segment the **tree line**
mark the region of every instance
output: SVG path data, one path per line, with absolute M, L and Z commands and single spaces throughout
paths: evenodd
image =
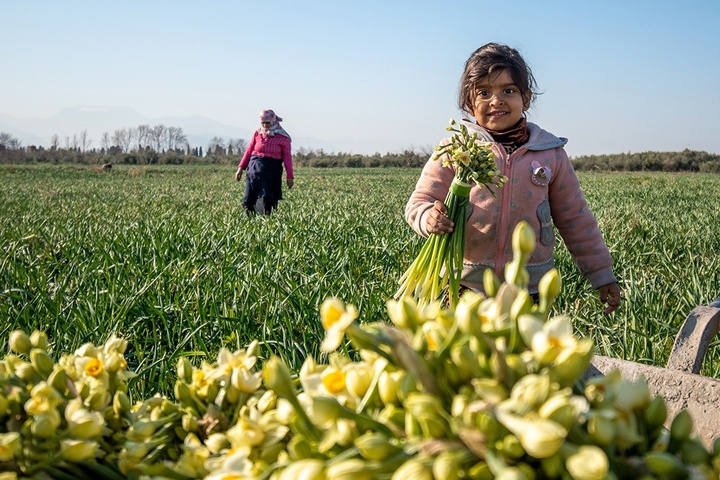
M 51 139 L 51 146 L 47 148 L 33 146 L 23 147 L 20 141 L 8 133 L 0 132 L 0 163 L 72 163 L 94 165 L 113 164 L 236 164 L 247 148 L 247 142 L 243 139 L 230 139 L 226 141 L 221 137 L 213 137 L 205 147 L 191 147 L 182 129 L 175 127 L 141 125 L 134 128 L 119 129 L 102 135 L 99 148 L 92 148 L 92 140 L 88 138 L 86 130 L 72 137 L 66 137 L 62 143 L 56 134 Z M 578 156 L 570 159 L 576 171 L 593 172 L 641 172 L 646 171 L 720 173 L 720 155 L 686 149 L 680 152 L 665 152 L 649 151 L 645 152 Z M 293 152 L 293 164 L 301 167 L 324 168 L 344 167 L 350 168 L 403 167 L 422 167 L 433 153 L 433 146 L 417 149 L 406 149 L 402 152 L 366 155 L 347 152 L 326 152 L 322 149 L 300 148 Z

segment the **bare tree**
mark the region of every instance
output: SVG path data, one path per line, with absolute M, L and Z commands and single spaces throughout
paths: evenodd
M 15 150 L 21 148 L 21 141 L 16 138 L 9 133 L 5 132 L 0 132 L 0 150 L 6 149 L 11 150 Z
M 150 126 L 146 124 L 142 124 L 144 125 L 139 125 L 136 129 L 136 134 L 138 150 L 140 150 L 146 147 L 150 139 L 152 131 Z
M 220 137 L 214 136 L 210 141 L 207 148 L 207 155 L 220 155 L 224 154 L 225 150 L 225 145 L 224 140 Z
M 93 140 L 89 139 L 87 130 L 82 130 L 80 134 L 80 143 L 81 151 L 84 153 L 90 146 Z
M 177 148 L 181 147 L 188 141 L 184 133 L 182 128 L 178 127 L 168 127 L 166 136 L 167 140 L 167 150 L 173 150 Z
M 132 142 L 132 129 L 119 129 L 114 132 L 112 139 L 113 143 L 121 149 L 126 154 L 129 150 L 130 146 Z
M 103 132 L 103 133 L 100 140 L 101 146 L 105 151 L 106 152 L 108 151 L 111 145 L 110 134 L 109 136 L 108 132 Z
M 59 146 L 59 136 L 56 134 L 54 134 L 51 138 L 51 150 L 57 150 Z
M 247 147 L 247 142 L 243 139 L 239 138 L 237 139 L 230 139 L 228 143 L 228 155 L 243 155 Z
M 160 124 L 155 126 L 151 129 L 150 137 L 153 142 L 155 151 L 160 153 L 163 145 L 166 134 L 166 129 L 164 125 Z

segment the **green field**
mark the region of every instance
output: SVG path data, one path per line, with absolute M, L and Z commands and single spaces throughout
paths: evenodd
M 327 296 L 337 296 L 359 308 L 364 321 L 385 319 L 385 302 L 395 292 L 399 278 L 423 244 L 402 219 L 403 208 L 420 171 L 416 169 L 297 169 L 295 189 L 286 192 L 278 212 L 270 217 L 246 218 L 240 204 L 243 186 L 233 180 L 234 166 L 114 167 L 111 174 L 80 166 L 0 166 L 0 307 L 2 352 L 10 330 L 48 331 L 56 355 L 73 350 L 86 342 L 102 343 L 113 331 L 129 339 L 129 367 L 138 373 L 132 392 L 143 399 L 157 392 L 171 394 L 177 358 L 190 355 L 196 365 L 202 359 L 212 360 L 221 346 L 239 349 L 255 338 L 263 342 L 263 354 L 279 353 L 296 369 L 308 354 L 317 355 L 322 333 L 317 308 Z M 678 328 L 692 308 L 720 298 L 720 197 L 720 175 L 636 174 L 582 174 L 580 179 L 614 256 L 625 302 L 615 314 L 605 317 L 593 291 L 574 266 L 562 244 L 555 257 L 565 285 L 555 310 L 570 315 L 579 333 L 595 339 L 598 353 L 654 365 L 664 366 Z M 720 378 L 720 341 L 712 342 L 702 374 Z

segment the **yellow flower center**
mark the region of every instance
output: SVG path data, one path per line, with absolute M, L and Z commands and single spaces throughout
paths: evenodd
M 336 394 L 340 392 L 345 389 L 346 382 L 345 381 L 345 373 L 341 371 L 333 371 L 323 376 L 322 382 L 328 392 L 332 394 Z
M 327 330 L 333 325 L 339 321 L 342 316 L 343 312 L 339 309 L 333 306 L 329 306 L 325 311 L 322 320 L 323 327 Z
M 86 364 L 84 368 L 85 374 L 95 377 L 99 376 L 103 370 L 102 362 L 96 358 L 91 358 Z

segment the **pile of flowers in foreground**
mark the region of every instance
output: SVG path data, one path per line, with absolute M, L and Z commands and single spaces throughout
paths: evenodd
M 519 226 L 512 241 L 516 256 L 505 272 L 508 280 L 503 285 L 490 273 L 486 278 L 487 297 L 466 292 L 453 312 L 433 303 L 420 309 L 411 299 L 387 302 L 391 323 L 358 324 L 356 308 L 332 297 L 324 302 L 319 313 L 327 334 L 321 348 L 329 353 L 327 365 L 309 358 L 295 376 L 278 357 L 271 357 L 259 369 L 257 343 L 237 352 L 222 350 L 215 362 L 194 367 L 185 358 L 178 363 L 174 400 L 158 396 L 131 405 L 125 392 L 130 376 L 123 356 L 127 343 L 113 335 L 103 346 L 86 345 L 55 363 L 47 353 L 48 339 L 41 333 L 12 332 L 9 353 L 0 364 L 0 472 L 0 479 L 140 478 L 391 480 L 492 479 L 713 479 L 720 475 L 720 440 L 710 450 L 692 434 L 692 420 L 686 410 L 669 420 L 664 398 L 651 395 L 645 382 L 624 380 L 618 373 L 582 381 L 594 349 L 590 340 L 575 338 L 568 317 L 549 318 L 549 309 L 561 288 L 556 270 L 545 276 L 540 285 L 540 301 L 534 304 L 526 289 L 525 261 L 534 247 L 534 237 L 525 224 Z M 348 338 L 356 351 L 351 356 L 338 350 Z

